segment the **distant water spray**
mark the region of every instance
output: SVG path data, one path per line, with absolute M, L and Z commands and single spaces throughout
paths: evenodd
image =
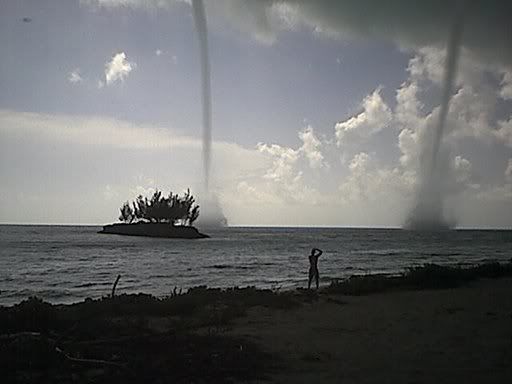
M 195 23 L 197 31 L 200 49 L 201 68 L 202 88 L 202 111 L 203 123 L 202 146 L 204 182 L 204 190 L 207 195 L 209 188 L 209 181 L 210 175 L 212 130 L 211 123 L 211 96 L 210 73 L 210 66 L 208 50 L 208 33 L 204 5 L 202 0 L 192 0 L 192 4 Z
M 456 2 L 454 18 L 447 48 L 447 53 L 443 84 L 443 90 L 438 124 L 433 134 L 432 145 L 430 155 L 428 152 L 421 158 L 425 163 L 420 171 L 420 183 L 418 191 L 416 203 L 406 223 L 405 227 L 412 229 L 425 230 L 447 229 L 452 226 L 444 217 L 441 171 L 439 165 L 440 148 L 445 129 L 449 105 L 457 72 L 457 68 L 464 22 L 463 11 L 463 0 Z

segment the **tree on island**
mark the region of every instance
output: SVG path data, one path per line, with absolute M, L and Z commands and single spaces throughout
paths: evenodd
M 195 199 L 191 194 L 189 188 L 183 196 L 170 192 L 168 197 L 163 196 L 161 191 L 156 190 L 150 199 L 139 195 L 131 204 L 127 200 L 120 209 L 120 215 L 119 220 L 126 223 L 140 222 L 163 223 L 169 223 L 173 226 L 177 224 L 182 225 L 192 225 L 199 215 L 199 206 L 195 203 Z

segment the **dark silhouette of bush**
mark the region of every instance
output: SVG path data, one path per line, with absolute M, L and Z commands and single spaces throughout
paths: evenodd
M 126 223 L 138 222 L 165 223 L 185 225 L 192 225 L 199 216 L 199 207 L 195 202 L 195 198 L 191 195 L 189 188 L 182 196 L 170 192 L 168 197 L 162 196 L 162 191 L 156 190 L 149 199 L 140 195 L 132 202 L 125 202 L 120 209 L 120 213 L 119 220 Z
M 133 222 L 135 219 L 135 215 L 133 210 L 128 202 L 127 203 L 126 201 L 120 209 L 121 215 L 120 213 L 119 220 L 121 221 L 129 223 Z
M 478 265 L 464 266 L 443 266 L 435 264 L 427 264 L 420 266 L 409 268 L 399 276 L 390 276 L 381 274 L 353 276 L 343 280 L 334 280 L 325 290 L 329 293 L 352 295 L 365 295 L 373 293 L 399 289 L 439 289 L 454 288 L 470 281 L 476 280 L 480 278 L 494 278 L 508 276 L 512 276 L 512 262 L 506 263 L 491 262 Z

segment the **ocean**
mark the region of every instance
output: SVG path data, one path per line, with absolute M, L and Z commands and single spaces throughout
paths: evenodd
M 70 303 L 89 297 L 96 298 L 110 294 L 113 282 L 119 273 L 121 277 L 116 293 L 144 292 L 159 296 L 169 295 L 175 287 L 179 290 L 201 285 L 214 287 L 252 286 L 277 289 L 288 289 L 307 285 L 308 257 L 311 247 L 321 248 L 324 252 L 319 261 L 321 285 L 327 285 L 333 279 L 346 277 L 355 274 L 380 273 L 400 273 L 409 267 L 432 263 L 447 265 L 466 265 L 490 261 L 507 262 L 512 256 L 512 231 L 500 230 L 461 230 L 441 232 L 418 232 L 394 229 L 330 228 L 292 228 L 232 227 L 205 231 L 212 238 L 195 240 L 161 239 L 98 234 L 99 226 L 72 226 L 0 225 L 0 305 L 10 305 L 30 296 L 36 296 L 53 303 Z

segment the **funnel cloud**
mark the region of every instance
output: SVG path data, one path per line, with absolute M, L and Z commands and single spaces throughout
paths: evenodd
M 219 203 L 215 195 L 209 191 L 211 162 L 212 123 L 211 112 L 212 108 L 211 95 L 210 68 L 208 45 L 208 34 L 206 18 L 203 1 L 201 0 L 192 0 L 193 13 L 198 37 L 200 51 L 201 69 L 203 129 L 202 140 L 203 174 L 203 191 L 204 197 L 201 203 L 201 219 L 198 224 L 204 227 L 226 226 L 227 222 Z
M 209 189 L 209 179 L 210 175 L 212 130 L 211 123 L 211 96 L 210 73 L 210 68 L 208 48 L 208 36 L 206 19 L 203 0 L 192 0 L 193 13 L 198 37 L 200 50 L 201 70 L 202 98 L 202 107 L 203 127 L 202 142 L 203 150 L 202 154 L 203 158 L 204 189 L 207 193 Z
M 196 223 L 199 228 L 210 228 L 223 227 L 228 225 L 227 219 L 224 215 L 221 207 L 217 197 L 213 193 L 208 195 L 199 197 L 200 215 Z
M 422 151 L 427 153 L 423 158 L 424 163 L 420 172 L 421 177 L 414 207 L 406 223 L 405 227 L 409 229 L 428 230 L 441 230 L 453 227 L 455 223 L 451 223 L 446 220 L 443 207 L 444 199 L 442 188 L 442 175 L 439 165 L 440 148 L 445 129 L 450 100 L 453 91 L 460 51 L 461 40 L 464 22 L 462 13 L 461 2 L 455 6 L 454 19 L 450 34 L 447 50 L 446 61 L 444 73 L 442 97 L 438 123 L 434 132 L 431 150 L 429 155 L 428 141 Z

